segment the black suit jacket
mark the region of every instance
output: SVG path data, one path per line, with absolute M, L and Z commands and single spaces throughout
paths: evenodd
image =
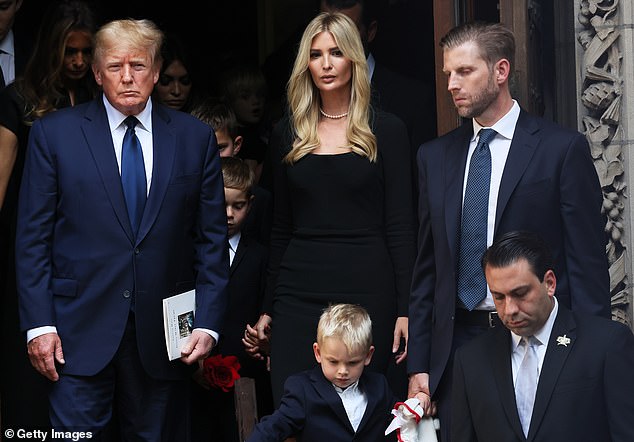
M 604 233 L 605 220 L 601 213 L 602 194 L 586 139 L 582 134 L 561 127 L 521 111 L 503 173 L 498 195 L 494 237 L 515 230 L 528 230 L 540 234 L 551 248 L 558 277 L 556 294 L 560 303 L 575 310 L 610 317 L 609 277 L 605 246 L 607 239 Z M 419 218 L 418 255 L 413 274 L 409 316 L 408 372 L 430 372 L 430 389 L 433 394 L 444 371 L 452 346 L 456 297 L 456 279 L 463 185 L 468 147 L 474 126 L 469 122 L 444 136 L 423 145 L 418 153 Z
M 372 105 L 387 112 L 392 113 L 402 120 L 407 128 L 410 145 L 412 176 L 412 195 L 414 199 L 414 207 L 416 207 L 418 195 L 418 188 L 415 178 L 417 174 L 416 154 L 421 144 L 435 138 L 437 133 L 436 126 L 436 110 L 434 89 L 432 85 L 418 81 L 391 70 L 376 61 L 371 83 L 372 87 Z
M 268 441 L 273 442 L 281 441 L 290 436 L 295 436 L 298 442 L 336 442 L 353 441 L 368 442 L 389 440 L 383 435 L 392 418 L 391 411 L 396 401 L 383 375 L 366 370 L 360 378 L 359 387 L 367 393 L 368 404 L 356 434 L 352 428 L 341 400 L 331 383 L 323 375 L 320 365 L 310 370 L 289 377 L 285 384 L 285 391 L 279 408 L 270 416 L 264 417 L 247 441 L 254 442 Z
M 436 137 L 436 117 L 434 91 L 431 85 L 416 80 L 389 69 L 380 63 L 376 62 L 371 81 L 372 89 L 372 104 L 378 108 L 396 115 L 404 122 L 407 127 L 414 160 L 417 149 L 424 142 L 432 140 Z
M 511 364 L 511 334 L 504 326 L 496 328 L 458 349 L 455 356 L 452 410 L 452 440 L 461 442 L 470 441 L 573 441 L 577 442 L 616 441 L 634 441 L 634 403 L 632 396 L 634 389 L 634 337 L 629 329 L 622 324 L 605 319 L 571 312 L 560 304 L 559 311 L 552 330 L 542 367 L 528 437 L 524 437 L 519 419 L 515 400 Z M 559 343 L 557 338 L 566 336 L 570 341 L 566 346 Z
M 262 361 L 258 361 L 246 354 L 242 340 L 246 324 L 254 325 L 258 320 L 262 303 L 266 277 L 266 270 L 268 259 L 268 251 L 263 245 L 243 233 L 229 271 L 229 280 L 227 289 L 229 294 L 228 306 L 225 317 L 225 326 L 219 342 L 214 351 L 226 355 L 233 355 L 239 357 L 242 368 L 240 372 L 242 376 L 255 377 L 264 367 Z

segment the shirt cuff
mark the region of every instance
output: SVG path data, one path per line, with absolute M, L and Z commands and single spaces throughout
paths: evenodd
M 215 339 L 216 344 L 214 345 L 218 345 L 219 341 L 219 333 L 216 332 L 212 330 L 203 328 L 197 328 L 193 330 L 199 330 L 204 332 L 208 334 Z
M 39 327 L 32 329 L 28 330 L 26 335 L 27 339 L 27 344 L 33 339 L 42 335 L 49 333 L 57 333 L 56 327 L 54 326 L 41 326 L 43 327 Z

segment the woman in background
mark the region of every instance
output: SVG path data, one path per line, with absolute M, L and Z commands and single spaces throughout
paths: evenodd
M 158 81 L 154 88 L 154 97 L 161 103 L 173 109 L 186 112 L 190 112 L 194 103 L 193 83 L 190 60 L 187 55 L 186 49 L 180 38 L 175 34 L 167 34 L 161 50 L 161 54 L 163 61 Z

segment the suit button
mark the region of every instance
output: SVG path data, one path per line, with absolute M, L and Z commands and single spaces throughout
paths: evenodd
M 134 251 L 135 255 L 138 255 L 140 252 L 141 251 L 137 248 L 136 247 Z
M 123 297 L 126 298 L 130 298 L 131 294 L 129 290 L 125 290 L 123 293 Z

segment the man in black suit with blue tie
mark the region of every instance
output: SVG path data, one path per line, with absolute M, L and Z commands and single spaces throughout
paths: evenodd
M 90 432 L 96 439 L 109 423 L 115 403 L 123 440 L 188 441 L 189 431 L 186 421 L 188 366 L 206 357 L 218 340 L 227 303 L 228 258 L 223 186 L 216 139 L 211 128 L 190 115 L 153 103 L 150 97 L 160 73 L 162 33 L 150 20 L 117 20 L 104 25 L 95 36 L 93 72 L 103 92 L 95 101 L 54 112 L 36 121 L 31 129 L 19 203 L 16 254 L 21 326 L 27 335 L 29 357 L 34 368 L 53 382 L 49 396 L 51 424 L 57 430 Z M 177 361 L 168 361 L 163 325 L 162 299 L 196 288 L 196 310 L 192 334 Z
M 451 424 L 452 439 L 458 441 L 634 441 L 634 403 L 631 396 L 634 391 L 634 335 L 625 325 L 603 318 L 571 311 L 560 303 L 555 295 L 558 281 L 553 270 L 553 260 L 548 247 L 538 235 L 525 232 L 510 232 L 500 237 L 485 253 L 482 264 L 498 315 L 504 326 L 495 327 L 457 350 L 454 363 L 453 406 Z
M 558 281 L 556 296 L 560 304 L 573 310 L 606 317 L 610 316 L 610 289 L 605 245 L 604 220 L 601 214 L 602 193 L 586 139 L 580 132 L 566 129 L 525 112 L 511 96 L 509 89 L 515 54 L 514 35 L 501 24 L 469 23 L 452 29 L 440 42 L 443 52 L 443 68 L 448 80 L 448 88 L 460 116 L 470 119 L 464 125 L 445 135 L 421 146 L 418 153 L 419 217 L 418 255 L 413 274 L 411 295 L 408 352 L 409 396 L 418 396 L 428 412 L 433 411 L 432 397 L 438 408 L 444 442 L 449 441 L 452 358 L 455 349 L 497 324 L 493 300 L 478 264 L 481 256 L 494 239 L 511 230 L 525 230 L 539 233 L 552 247 Z

